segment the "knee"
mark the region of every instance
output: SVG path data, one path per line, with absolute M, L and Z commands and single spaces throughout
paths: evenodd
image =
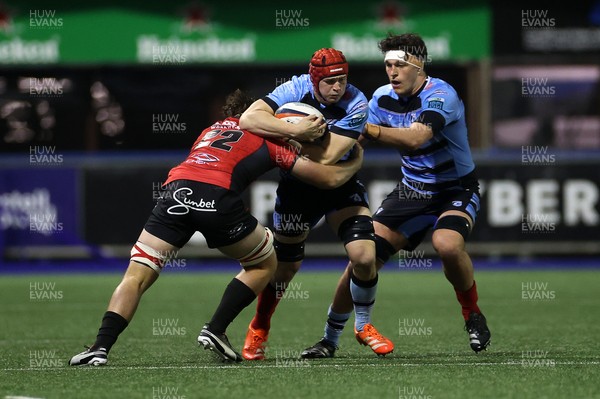
M 463 244 L 456 239 L 447 234 L 437 231 L 439 232 L 435 232 L 432 238 L 432 244 L 434 248 L 438 254 L 442 259 L 454 259 L 458 258 L 463 251 Z
M 142 293 L 155 281 L 158 276 L 153 270 L 144 266 L 140 266 L 139 264 L 135 264 L 136 270 L 132 271 L 130 263 L 130 267 L 123 277 L 119 287 L 123 289 L 136 291 Z
M 354 249 L 349 255 L 350 260 L 353 270 L 360 273 L 368 273 L 376 269 L 376 261 L 375 250 L 370 246 L 364 245 L 359 248 Z

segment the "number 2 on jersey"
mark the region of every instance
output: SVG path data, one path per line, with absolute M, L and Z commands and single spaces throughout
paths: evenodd
M 203 139 L 194 149 L 196 149 L 208 146 L 224 150 L 229 152 L 233 147 L 228 143 L 234 143 L 240 140 L 243 135 L 243 131 L 237 130 L 229 130 L 221 131 L 220 129 L 216 129 L 208 132 Z M 211 140 L 217 137 L 224 137 L 215 140 Z

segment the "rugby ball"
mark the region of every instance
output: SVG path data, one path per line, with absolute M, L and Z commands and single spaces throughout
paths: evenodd
M 278 108 L 275 112 L 276 117 L 290 123 L 297 124 L 300 119 L 308 115 L 316 115 L 322 117 L 323 115 L 319 110 L 312 106 L 304 103 L 298 102 L 291 102 L 285 104 Z

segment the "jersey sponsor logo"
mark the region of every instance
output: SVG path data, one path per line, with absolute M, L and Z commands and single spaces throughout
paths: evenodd
M 206 201 L 202 198 L 193 200 L 189 198 L 193 193 L 193 189 L 186 187 L 177 189 L 173 194 L 173 200 L 179 204 L 177 205 L 173 205 L 167 209 L 167 213 L 174 215 L 183 215 L 188 214 L 190 210 L 206 212 L 216 212 L 215 205 L 215 200 L 210 201 Z
M 443 102 L 437 101 L 429 101 L 428 104 L 427 108 L 433 109 L 437 109 L 442 110 L 443 108 Z
M 202 153 L 200 154 L 196 154 L 191 157 L 192 158 L 185 161 L 187 163 L 206 164 L 212 162 L 219 162 L 220 160 L 218 157 L 211 154 Z
M 427 108 L 439 109 L 441 110 L 443 109 L 444 101 L 445 101 L 443 98 L 439 97 L 434 97 L 429 99 L 428 100 L 428 104 Z
M 348 126 L 353 128 L 359 126 L 365 122 L 367 118 L 367 113 L 362 112 L 356 114 L 351 117 L 348 123 Z

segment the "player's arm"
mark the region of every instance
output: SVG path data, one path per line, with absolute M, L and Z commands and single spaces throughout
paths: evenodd
M 372 140 L 395 147 L 407 150 L 413 150 L 417 149 L 433 137 L 433 130 L 428 126 L 418 122 L 413 122 L 409 128 L 398 128 L 375 125 L 368 123 L 364 132 L 363 135 Z
M 432 138 L 436 134 L 442 130 L 446 123 L 444 116 L 436 111 L 426 110 L 419 115 L 418 119 L 407 128 L 393 127 L 386 127 L 371 123 L 367 123 L 364 130 L 363 135 L 369 139 L 378 141 L 391 146 L 406 150 L 416 150 Z
M 363 150 L 361 146 L 356 144 L 349 159 L 345 161 L 339 162 L 334 165 L 324 165 L 313 161 L 303 156 L 297 159 L 291 171 L 291 174 L 307 183 L 323 189 L 333 189 L 345 183 L 355 174 L 356 174 L 362 165 L 363 157 Z
M 302 143 L 302 154 L 314 161 L 323 164 L 330 165 L 334 164 L 340 160 L 342 156 L 348 152 L 357 141 L 353 138 L 336 134 L 329 133 L 320 144 L 312 143 Z
M 239 122 L 240 128 L 251 131 L 257 135 L 269 138 L 291 139 L 295 139 L 299 141 L 310 141 L 321 136 L 325 130 L 326 124 L 322 118 L 315 115 L 310 115 L 303 118 L 296 124 L 286 122 L 275 117 L 273 108 L 263 100 L 259 99 L 252 104 L 241 116 Z

